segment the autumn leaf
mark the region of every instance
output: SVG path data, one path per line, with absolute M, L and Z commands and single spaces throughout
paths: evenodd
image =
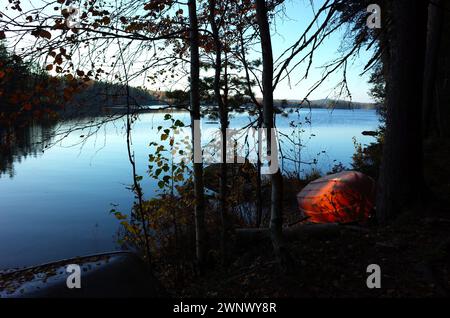
M 61 65 L 63 61 L 62 56 L 62 54 L 57 54 L 55 58 L 55 62 L 59 65 Z
M 32 104 L 30 103 L 26 103 L 23 105 L 23 109 L 27 111 L 30 111 L 32 108 Z
M 51 39 L 51 33 L 48 31 L 40 29 L 39 29 L 31 32 L 32 35 L 36 37 L 41 37 L 45 38 L 49 40 Z
M 49 40 L 51 39 L 51 33 L 48 31 L 44 30 L 40 30 L 39 35 L 41 37 L 45 38 Z

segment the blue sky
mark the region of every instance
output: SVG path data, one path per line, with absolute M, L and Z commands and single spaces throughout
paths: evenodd
M 276 18 L 276 33 L 274 27 L 272 36 L 274 59 L 278 56 L 288 47 L 294 43 L 303 32 L 309 24 L 313 17 L 313 12 L 309 0 L 289 0 L 285 2 L 287 19 Z M 344 35 L 344 30 L 341 30 L 328 38 L 318 50 L 314 57 L 313 67 L 307 80 L 302 81 L 299 85 L 290 88 L 288 84 L 284 82 L 279 85 L 274 93 L 275 98 L 302 99 L 313 84 L 321 78 L 322 71 L 319 67 L 339 56 L 338 50 L 342 42 Z M 363 51 L 357 59 L 349 63 L 347 74 L 348 82 L 353 101 L 364 102 L 368 102 L 372 101 L 368 94 L 369 86 L 367 82 L 369 75 L 360 76 L 364 66 L 370 58 L 371 52 Z M 339 72 L 328 80 L 311 95 L 310 99 L 320 99 L 328 96 L 333 97 L 332 90 L 340 80 L 343 72 Z M 293 78 L 292 82 L 295 83 L 301 78 L 302 68 L 293 73 Z M 313 0 L 315 8 L 317 11 L 323 2 L 323 0 Z
M 343 40 L 345 30 L 339 30 L 329 37 L 317 50 L 314 55 L 314 60 L 308 78 L 295 85 L 300 79 L 304 73 L 306 62 L 291 74 L 291 83 L 296 86 L 289 87 L 287 80 L 280 83 L 274 93 L 275 99 L 303 99 L 314 83 L 320 80 L 323 71 L 320 67 L 339 56 L 339 49 Z M 287 48 L 293 44 L 308 26 L 314 15 L 310 0 L 286 0 L 285 5 L 285 10 L 287 17 L 283 16 L 277 16 L 272 27 L 272 40 L 274 60 Z M 371 52 L 362 51 L 360 56 L 353 60 L 348 65 L 347 74 L 348 84 L 352 97 L 352 101 L 364 102 L 368 102 L 372 101 L 368 94 L 369 86 L 367 82 L 370 74 L 360 76 L 364 66 L 370 58 Z M 322 84 L 315 92 L 310 95 L 309 99 L 334 98 L 336 90 L 333 90 L 342 77 L 342 72 L 338 71 Z M 253 59 L 260 58 L 259 46 L 256 46 L 250 57 Z M 317 11 L 325 0 L 312 0 Z M 160 89 L 165 90 L 169 87 L 162 85 L 151 86 L 150 89 Z M 24 9 L 31 9 L 30 0 L 23 2 Z M 142 81 L 136 84 L 141 85 Z M 42 4 L 42 0 L 37 2 Z M 259 96 L 262 94 L 255 93 Z

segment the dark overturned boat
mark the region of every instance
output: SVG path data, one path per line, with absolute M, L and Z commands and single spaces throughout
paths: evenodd
M 73 258 L 12 271 L 0 273 L 0 298 L 61 298 L 80 297 L 85 298 L 108 297 L 166 297 L 164 289 L 145 264 L 135 253 L 122 251 L 123 252 L 113 252 Z M 80 288 L 69 288 L 68 283 L 71 273 L 68 269 L 71 264 L 78 265 L 80 270 Z

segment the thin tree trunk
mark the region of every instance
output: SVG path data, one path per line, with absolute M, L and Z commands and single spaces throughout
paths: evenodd
M 227 199 L 228 193 L 228 168 L 226 162 L 227 147 L 227 143 L 223 141 L 222 148 L 223 160 L 221 164 L 221 172 L 220 195 L 221 205 L 222 231 L 222 241 L 223 263 L 226 264 L 229 258 L 229 249 L 227 245 L 229 238 L 230 227 L 230 223 L 228 215 L 228 203 Z M 229 110 L 228 101 L 229 90 L 228 85 L 228 58 L 225 52 L 224 75 L 224 88 L 223 101 L 221 106 L 220 115 L 221 132 L 222 136 L 226 136 L 227 130 L 229 125 L 228 116 L 228 108 Z
M 200 133 L 195 132 L 194 120 L 200 120 L 200 110 L 199 75 L 200 71 L 199 48 L 199 38 L 196 0 L 189 0 L 188 3 L 190 27 L 190 53 L 191 57 L 190 74 L 190 95 L 191 111 L 192 143 L 194 150 L 201 147 Z M 205 205 L 204 194 L 203 167 L 202 163 L 197 162 L 193 164 L 194 174 L 195 209 L 196 251 L 197 260 L 200 272 L 204 272 L 205 256 L 205 236 L 206 231 L 205 226 Z
M 221 82 L 222 58 L 222 44 L 220 39 L 219 28 L 215 20 L 216 16 L 215 14 L 216 0 L 209 0 L 209 17 L 212 33 L 215 49 L 215 63 L 214 67 L 215 71 L 214 82 L 214 90 L 215 98 L 219 108 L 220 126 L 222 136 L 222 147 L 221 151 L 222 155 L 220 167 L 220 187 L 219 191 L 221 220 L 222 225 L 220 242 L 222 255 L 222 262 L 225 263 L 227 258 L 227 250 L 226 246 L 227 236 L 227 187 L 227 169 L 226 156 L 227 152 L 226 133 L 228 126 L 228 114 L 226 106 L 222 98 L 220 80 Z
M 132 124 L 132 118 L 130 98 L 131 97 L 130 90 L 128 74 L 127 70 L 125 67 L 125 62 L 122 49 L 119 44 L 120 53 L 120 57 L 123 64 L 126 83 L 126 99 L 127 111 L 126 115 L 127 123 L 126 127 L 127 135 L 126 135 L 128 159 L 132 167 L 133 181 L 133 190 L 135 193 L 138 200 L 138 208 L 140 220 L 142 224 L 143 233 L 144 237 L 145 249 L 145 254 L 148 267 L 150 269 L 152 268 L 150 246 L 147 224 L 144 211 L 143 204 L 143 194 L 142 189 L 138 180 L 136 169 L 136 164 L 134 152 L 132 150 L 132 142 L 131 138 Z
M 416 207 L 420 203 L 424 180 L 423 175 L 422 142 L 422 96 L 426 39 L 427 1 L 396 0 L 392 4 L 392 31 L 390 39 L 390 53 L 388 69 L 387 114 L 386 129 L 383 159 L 380 174 L 377 201 L 377 218 L 380 223 L 385 223 L 390 219 L 396 216 L 402 209 Z
M 242 29 L 239 29 L 240 39 L 240 46 L 242 58 L 242 63 L 244 68 L 245 74 L 248 93 L 251 99 L 257 108 L 258 110 L 258 122 L 257 126 L 258 130 L 258 140 L 257 163 L 257 169 L 256 192 L 256 227 L 260 228 L 262 221 L 262 191 L 261 168 L 261 152 L 262 148 L 261 143 L 260 128 L 262 128 L 262 124 L 263 120 L 262 115 L 261 104 L 257 100 L 252 90 L 252 86 L 250 76 L 248 64 L 246 58 L 246 54 L 243 33 Z
M 262 192 L 261 171 L 261 153 L 260 149 L 263 149 L 260 146 L 261 143 L 260 132 L 259 128 L 261 128 L 261 120 L 258 120 L 258 143 L 257 164 L 257 170 L 256 191 L 256 227 L 261 227 L 262 221 Z
M 265 0 L 256 0 L 256 11 L 257 21 L 259 28 L 261 44 L 263 68 L 262 83 L 263 81 L 263 109 L 264 125 L 267 130 L 267 150 L 270 158 L 271 152 L 271 144 L 276 141 L 271 131 L 274 126 L 273 80 L 273 57 L 270 30 L 266 5 Z M 271 175 L 271 184 L 272 188 L 271 199 L 271 207 L 270 230 L 274 251 L 283 268 L 289 270 L 291 261 L 288 253 L 284 247 L 282 228 L 282 177 L 279 168 L 275 173 Z

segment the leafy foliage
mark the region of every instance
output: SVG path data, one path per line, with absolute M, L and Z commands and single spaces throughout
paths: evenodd
M 368 175 L 375 179 L 378 179 L 379 171 L 381 163 L 382 154 L 383 134 L 378 134 L 376 142 L 373 142 L 368 145 L 364 147 L 362 144 L 357 142 L 355 138 L 353 139 L 355 147 L 355 152 L 352 158 L 352 168 Z

